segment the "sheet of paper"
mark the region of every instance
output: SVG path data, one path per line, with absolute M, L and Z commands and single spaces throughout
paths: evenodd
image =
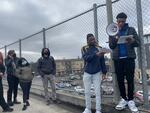
M 100 48 L 99 51 L 103 53 L 111 53 L 112 52 L 111 49 L 105 48 Z
M 133 35 L 128 35 L 124 36 L 120 36 L 120 38 L 118 40 L 117 44 L 120 44 L 127 43 L 126 39 L 129 38 L 131 38 L 133 41 Z

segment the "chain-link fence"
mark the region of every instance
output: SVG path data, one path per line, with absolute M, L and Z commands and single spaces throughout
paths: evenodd
M 40 58 L 41 54 L 41 50 L 43 47 L 43 40 L 42 42 L 43 38 L 43 34 L 41 33 L 33 36 L 31 37 L 33 38 L 29 38 L 25 40 L 24 40 L 21 42 L 22 48 L 21 47 L 22 53 L 22 55 L 21 56 L 26 58 L 29 62 L 35 62 L 39 59 L 37 58 Z
M 75 62 L 76 61 L 81 61 L 80 68 L 73 71 L 76 72 L 77 71 L 81 72 L 83 68 L 83 62 L 81 58 L 81 47 L 86 44 L 86 34 L 91 33 L 96 34 L 95 31 L 95 20 L 94 9 L 92 6 L 92 8 L 84 12 L 57 24 L 48 28 L 45 28 L 45 32 L 41 30 L 40 32 L 36 33 L 9 45 L 4 46 L 6 47 L 1 48 L 2 53 L 6 56 L 8 50 L 12 49 L 16 51 L 17 55 L 17 56 L 21 56 L 26 58 L 29 62 L 33 62 L 35 63 L 41 56 L 41 52 L 42 48 L 46 46 L 46 47 L 50 48 L 51 54 L 56 59 L 60 59 L 63 61 Z M 125 12 L 126 13 L 128 17 L 127 21 L 129 24 L 129 26 L 133 26 L 136 30 L 138 33 L 137 7 L 136 0 L 116 0 L 112 5 L 113 18 L 113 22 L 116 22 L 116 15 L 121 12 Z M 108 49 L 108 36 L 106 33 L 106 27 L 108 24 L 107 19 L 107 15 L 106 4 L 102 4 L 104 5 L 97 6 L 97 19 L 98 21 L 96 22 L 98 27 L 98 38 L 99 44 L 103 47 L 107 47 Z M 149 38 L 150 34 L 150 18 L 149 13 L 150 13 L 149 9 L 150 1 L 148 0 L 142 0 L 142 10 L 144 39 L 144 43 L 148 44 L 150 42 Z M 137 82 L 140 82 L 142 77 L 139 74 L 138 70 L 140 70 L 138 64 L 139 64 L 137 59 L 136 62 L 136 77 L 135 77 Z M 106 57 L 108 62 L 107 63 L 108 67 L 112 65 L 109 63 L 110 55 L 111 54 L 107 54 Z M 56 65 L 60 68 L 67 65 L 65 65 L 62 61 L 61 65 Z M 147 61 L 149 61 L 150 52 L 147 52 Z M 143 87 L 136 87 L 136 91 L 140 89 L 141 91 Z M 149 45 L 146 46 L 146 51 L 150 51 L 149 49 Z M 59 74 L 64 72 L 66 68 L 62 68 L 62 70 Z M 146 67 L 150 67 L 150 63 L 148 62 Z M 74 63 L 68 63 L 69 65 Z M 146 74 L 149 76 L 149 73 Z M 75 59 L 77 60 L 72 60 Z
M 80 50 L 82 46 L 83 46 L 86 41 L 86 34 L 92 32 L 92 34 L 94 30 L 93 17 L 93 11 L 91 11 L 87 13 L 71 20 L 67 22 L 50 29 L 49 28 L 46 32 L 46 39 L 47 47 L 49 47 L 53 56 L 57 59 L 67 59 L 76 58 L 80 57 L 81 59 L 81 52 Z

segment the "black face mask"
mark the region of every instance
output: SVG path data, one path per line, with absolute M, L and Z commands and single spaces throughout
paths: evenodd
M 89 43 L 90 46 L 94 46 L 95 45 L 95 41 L 94 43 L 93 42 Z
M 15 58 L 16 56 L 16 54 L 11 55 Z
M 44 52 L 44 55 L 48 55 L 47 51 L 45 54 Z

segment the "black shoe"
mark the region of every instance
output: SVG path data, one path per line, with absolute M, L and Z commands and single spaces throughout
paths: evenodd
M 13 106 L 15 104 L 11 101 L 10 100 L 7 104 L 10 106 Z
M 51 101 L 49 99 L 46 103 L 46 105 L 50 105 L 51 103 Z
M 24 105 L 22 109 L 22 111 L 26 110 L 27 109 L 27 105 Z
M 3 112 L 12 112 L 13 110 L 14 109 L 9 107 L 5 109 L 4 108 Z
M 22 103 L 16 100 L 15 99 L 13 103 L 16 104 L 20 104 Z
M 29 106 L 30 106 L 30 105 L 29 101 L 26 101 L 26 105 Z
M 62 103 L 58 100 L 53 100 L 54 103 L 60 104 Z

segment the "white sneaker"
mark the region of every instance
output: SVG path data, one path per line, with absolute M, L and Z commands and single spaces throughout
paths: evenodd
M 139 113 L 138 108 L 136 106 L 134 101 L 132 100 L 131 99 L 128 103 L 128 105 L 129 109 L 133 112 L 131 113 Z
M 97 111 L 94 113 L 101 113 L 101 111 Z
M 90 110 L 86 108 L 83 113 L 92 113 L 91 110 Z
M 115 107 L 117 110 L 121 110 L 125 109 L 127 104 L 128 104 L 127 101 L 122 98 L 119 102 L 119 104 Z

